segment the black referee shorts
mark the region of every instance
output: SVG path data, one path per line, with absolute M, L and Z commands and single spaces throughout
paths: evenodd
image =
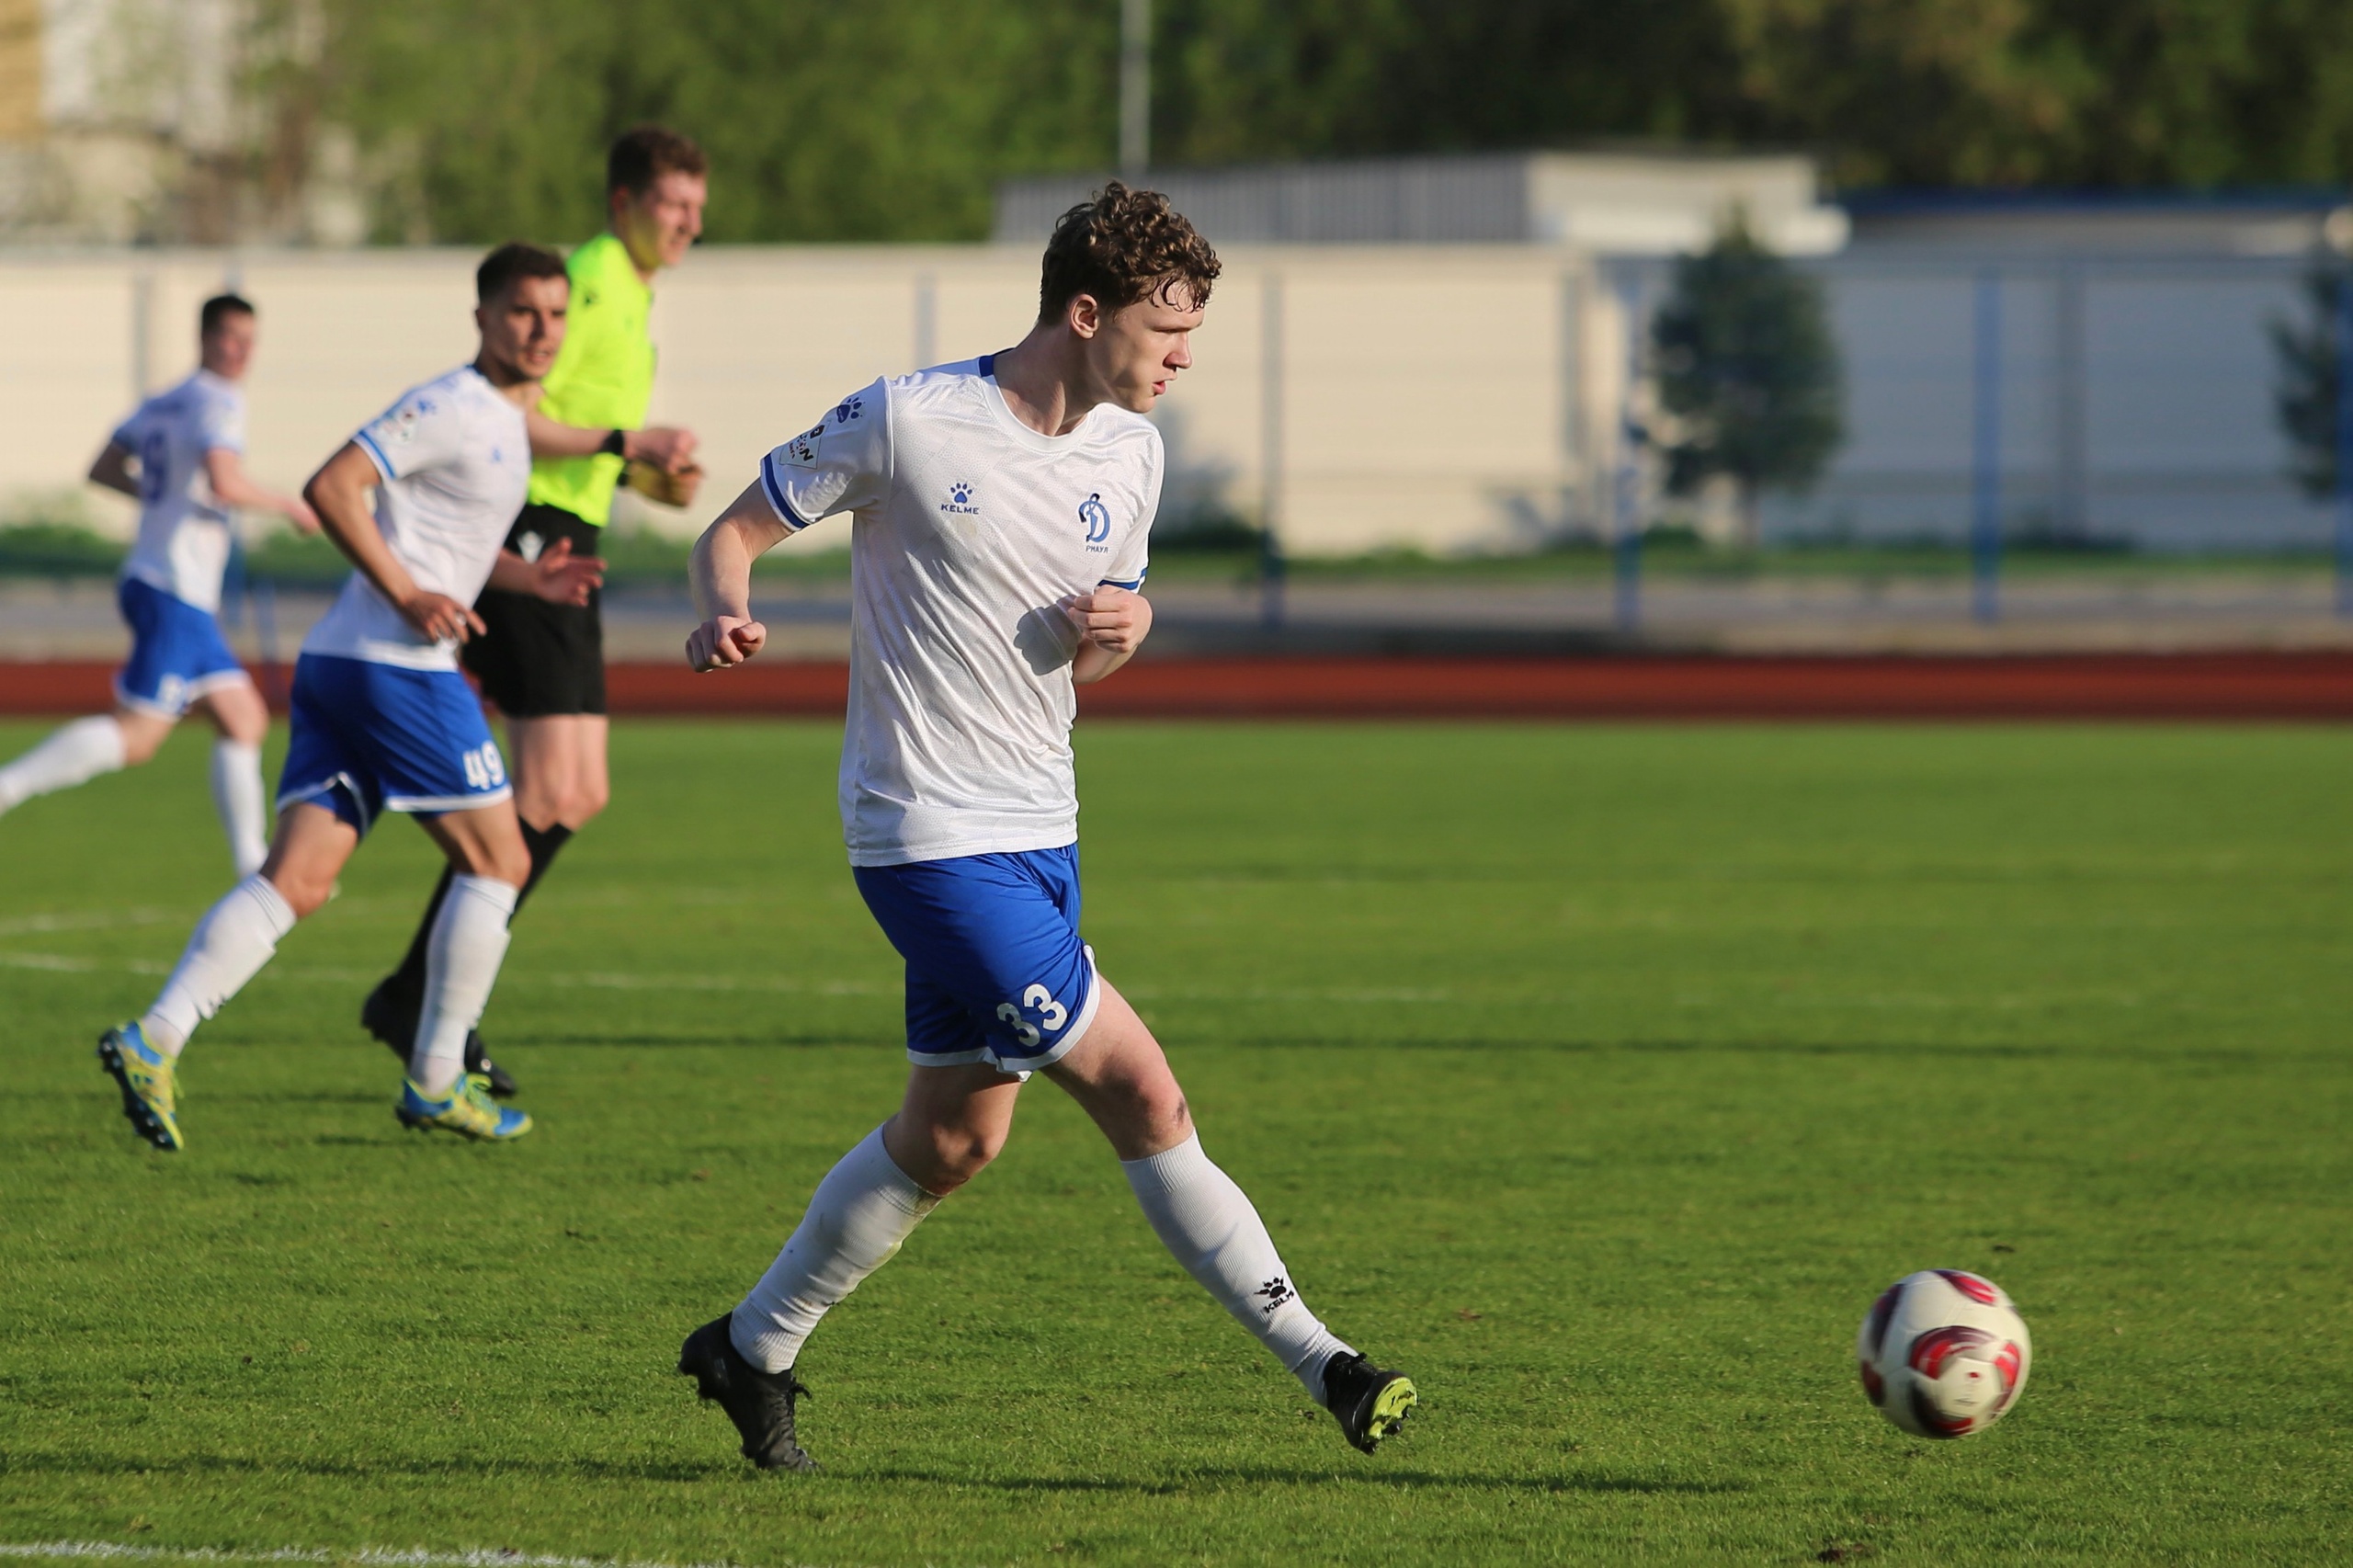
M 599 590 L 593 591 L 586 606 L 555 605 L 534 596 L 485 588 L 474 606 L 487 631 L 462 644 L 461 660 L 493 702 L 511 719 L 607 712 Z M 570 539 L 574 555 L 599 554 L 603 531 L 565 509 L 541 504 L 526 504 L 508 535 L 505 547 L 532 559 L 562 539 Z

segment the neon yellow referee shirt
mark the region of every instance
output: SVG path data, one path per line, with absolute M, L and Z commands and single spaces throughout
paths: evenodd
M 652 294 L 618 237 L 607 232 L 575 248 L 566 262 L 571 286 L 565 339 L 547 378 L 540 410 L 558 422 L 583 427 L 641 428 L 649 411 L 656 356 L 647 330 Z M 532 466 L 529 500 L 566 509 L 598 528 L 608 524 L 615 490 L 625 464 L 618 455 L 601 454 L 582 458 L 536 460 Z

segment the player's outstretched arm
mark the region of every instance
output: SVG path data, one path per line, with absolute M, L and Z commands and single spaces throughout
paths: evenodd
M 759 483 L 755 480 L 697 540 L 690 566 L 690 582 L 699 615 L 704 619 L 687 641 L 686 653 L 689 666 L 699 673 L 736 665 L 755 655 L 765 643 L 765 627 L 752 617 L 748 597 L 752 562 L 789 534 L 767 499 Z
M 346 443 L 307 483 L 303 496 L 318 515 L 324 532 L 418 631 L 434 642 L 460 641 L 485 629 L 471 608 L 441 594 L 421 590 L 385 542 L 367 505 L 367 492 L 381 480 L 375 462 L 355 443 Z
M 271 491 L 253 482 L 244 474 L 240 455 L 232 449 L 216 448 L 207 450 L 204 460 L 208 482 L 216 498 L 228 506 L 273 512 L 285 517 L 300 533 L 318 532 L 321 524 L 313 507 L 301 498 Z
M 626 460 L 648 462 L 671 473 L 680 472 L 690 467 L 699 440 L 692 431 L 678 427 L 651 426 L 621 432 L 621 455 Z M 532 454 L 540 458 L 572 458 L 594 456 L 605 451 L 613 431 L 608 428 L 581 427 L 561 423 L 532 408 L 526 413 Z
M 1112 585 L 1102 585 L 1090 594 L 1074 597 L 1063 608 L 1082 640 L 1073 660 L 1072 672 L 1074 684 L 1089 684 L 1103 679 L 1123 665 L 1135 653 L 1151 630 L 1153 615 L 1149 601 L 1138 593 Z
M 135 499 L 141 497 L 137 479 L 130 472 L 131 449 L 119 440 L 111 440 L 95 460 L 86 476 L 89 482 Z

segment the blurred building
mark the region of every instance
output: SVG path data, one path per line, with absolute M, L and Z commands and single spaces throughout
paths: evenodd
M 1667 256 L 1701 247 L 1736 212 L 1769 247 L 1789 256 L 1836 253 L 1847 239 L 1848 215 L 1823 200 L 1816 166 L 1806 156 L 1643 153 L 1532 153 L 1154 172 L 1149 181 L 1219 244 L 1539 244 L 1604 256 Z M 1088 198 L 1103 177 L 1080 175 L 1007 181 L 998 188 L 994 238 L 1000 244 L 1042 244 L 1061 212 Z
M 314 62 L 324 39 L 320 0 L 263 6 L 255 0 L 0 0 L 0 241 L 20 244 L 226 243 L 284 242 L 349 244 L 365 238 L 365 216 L 355 191 L 356 150 L 349 138 L 309 122 L 301 97 L 263 90 L 282 64 Z

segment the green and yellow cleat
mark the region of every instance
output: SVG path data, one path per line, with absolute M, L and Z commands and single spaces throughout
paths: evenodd
M 462 1074 L 447 1097 L 437 1100 L 427 1096 L 413 1080 L 404 1081 L 403 1096 L 394 1110 L 404 1126 L 422 1131 L 438 1129 L 484 1141 L 511 1141 L 528 1132 L 534 1123 L 528 1113 L 496 1105 L 490 1096 L 490 1079 L 479 1074 Z
M 1322 1369 L 1326 1408 L 1335 1415 L 1351 1444 L 1367 1454 L 1373 1452 L 1381 1441 L 1395 1434 L 1417 1404 L 1417 1392 L 1411 1380 L 1402 1373 L 1375 1367 L 1362 1355 L 1347 1353 L 1331 1356 Z
M 148 1044 L 137 1022 L 129 1022 L 105 1031 L 96 1048 L 98 1059 L 121 1089 L 123 1113 L 140 1137 L 162 1151 L 180 1152 L 185 1146 L 176 1118 L 176 1098 L 174 1061 Z

